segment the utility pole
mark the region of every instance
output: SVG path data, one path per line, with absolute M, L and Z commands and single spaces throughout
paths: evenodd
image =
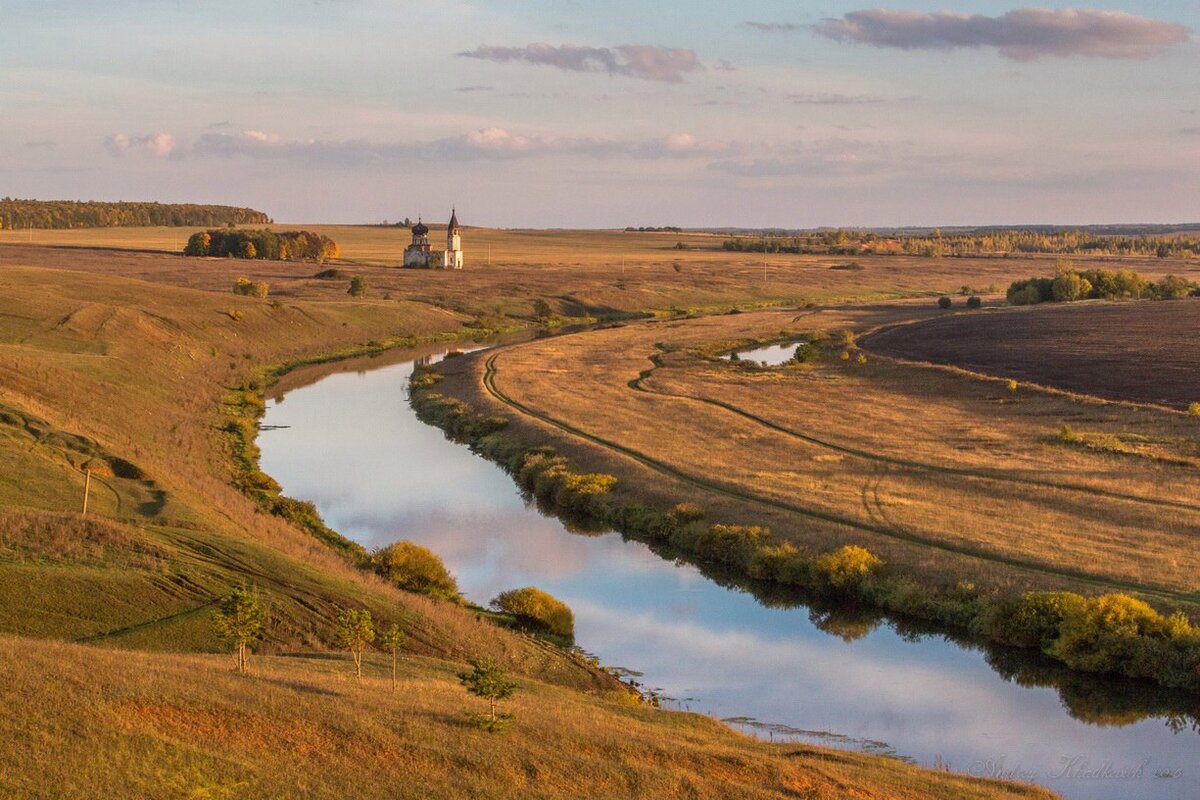
M 82 505 L 81 515 L 86 516 L 88 508 L 88 504 L 90 491 L 91 477 L 91 470 L 89 466 L 85 471 L 85 482 Z

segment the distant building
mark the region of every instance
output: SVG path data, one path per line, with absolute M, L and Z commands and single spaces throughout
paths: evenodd
M 452 215 L 447 227 L 447 249 L 443 251 L 432 251 L 428 236 L 429 228 L 419 219 L 417 224 L 412 227 L 412 243 L 404 250 L 403 266 L 412 268 L 463 269 L 463 252 L 461 248 L 461 228 L 456 215 L 456 211 L 452 209 Z

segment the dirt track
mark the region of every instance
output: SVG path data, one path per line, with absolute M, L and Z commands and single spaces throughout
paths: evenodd
M 1179 301 L 1099 302 L 958 314 L 883 330 L 861 340 L 864 347 L 886 355 L 949 365 L 1109 399 L 1159 404 L 1181 409 L 1200 400 L 1200 367 L 1193 347 L 1200 338 L 1200 299 Z

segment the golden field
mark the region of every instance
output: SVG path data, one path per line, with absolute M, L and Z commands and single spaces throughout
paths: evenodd
M 336 280 L 317 279 L 314 265 L 193 260 L 153 251 L 162 231 L 36 232 L 33 246 L 7 233 L 0 240 L 0 623 L 6 728 L 0 788 L 17 797 L 286 797 L 302 785 L 314 796 L 439 796 L 456 777 L 477 792 L 497 785 L 515 796 L 571 797 L 589 791 L 616 797 L 681 792 L 694 796 L 1045 797 L 1044 792 L 920 770 L 891 761 L 806 748 L 775 748 L 744 738 L 706 719 L 627 705 L 611 677 L 544 643 L 488 623 L 470 609 L 400 591 L 351 566 L 295 526 L 269 514 L 231 485 L 238 467 L 224 426 L 247 381 L 268 366 L 529 325 L 532 301 L 545 297 L 570 316 L 655 314 L 677 307 L 756 306 L 812 289 L 812 296 L 869 297 L 932 291 L 967 280 L 961 264 L 890 261 L 849 276 L 780 258 L 763 285 L 749 279 L 763 269 L 749 262 L 733 272 L 725 254 L 661 251 L 649 245 L 622 287 L 611 263 L 546 262 L 445 273 L 415 273 L 358 264 L 376 231 L 341 235 L 347 254 Z M 368 608 L 380 622 L 400 624 L 412 643 L 397 711 L 387 704 L 378 660 L 360 686 L 349 681 L 346 660 L 330 656 L 333 618 L 343 608 Z M 481 745 L 461 717 L 472 704 L 453 677 L 467 659 L 487 654 L 507 665 L 522 684 L 514 731 Z M 248 678 L 238 677 L 225 657 L 198 655 L 219 650 L 208 615 L 214 600 L 241 583 L 259 587 L 270 607 L 265 639 Z M 242 274 L 272 284 L 268 299 L 235 296 L 229 289 Z M 347 297 L 348 274 L 366 274 L 372 289 L 363 300 Z M 77 516 L 86 467 L 94 474 L 89 518 Z M 546 235 L 564 255 L 587 234 Z M 506 258 L 525 259 L 530 250 L 517 242 Z M 72 247 L 41 246 L 55 235 Z

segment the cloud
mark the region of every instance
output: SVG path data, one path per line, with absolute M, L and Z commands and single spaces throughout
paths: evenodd
M 57 143 L 50 140 L 35 140 L 24 142 L 23 146 L 28 149 L 49 151 L 57 148 Z
M 1200 127 L 1188 127 L 1186 128 L 1179 129 L 1178 133 L 1182 135 L 1189 136 L 1200 136 Z
M 798 23 L 767 23 L 752 21 L 748 21 L 742 24 L 748 28 L 761 32 L 775 33 L 776 32 L 793 32 L 803 30 L 808 27 Z
M 864 95 L 849 95 L 837 93 L 797 93 L 786 95 L 786 99 L 795 104 L 806 105 L 850 105 L 873 104 L 883 102 L 883 98 Z
M 877 9 L 850 12 L 840 19 L 827 19 L 811 28 L 818 34 L 836 41 L 903 49 L 938 49 L 995 47 L 1005 58 L 1021 61 L 1031 61 L 1045 56 L 1062 57 L 1078 56 L 1117 59 L 1146 59 L 1188 39 L 1189 31 L 1186 26 L 1135 16 L 1124 12 L 1081 9 L 1048 9 L 1026 8 L 1007 12 L 997 17 L 949 12 L 923 12 Z
M 573 155 L 601 159 L 677 159 L 710 156 L 729 156 L 735 153 L 735 145 L 706 143 L 687 132 L 674 133 L 661 138 L 639 139 L 607 139 L 519 133 L 499 127 L 490 127 L 436 140 L 409 142 L 384 142 L 364 140 L 296 140 L 254 130 L 246 130 L 237 134 L 205 133 L 198 138 L 190 152 L 193 157 L 248 158 L 258 160 L 303 163 L 312 166 L 335 166 L 340 167 L 424 159 L 465 160 L 506 160 L 564 155 Z
M 122 133 L 114 133 L 104 138 L 104 145 L 113 157 L 121 157 L 130 152 L 138 152 L 156 158 L 164 158 L 170 156 L 176 149 L 176 138 L 170 133 L 159 133 L 136 136 L 132 136 Z
M 544 43 L 533 43 L 523 47 L 480 46 L 473 50 L 457 53 L 461 57 L 480 59 L 499 63 L 516 62 L 550 66 L 570 72 L 599 72 L 648 80 L 671 82 L 682 82 L 684 74 L 704 69 L 693 50 L 681 48 L 669 48 L 656 45 L 626 44 L 611 48 L 582 46 L 567 44 L 557 46 Z
M 483 85 L 469 85 L 456 88 L 456 92 L 466 93 L 483 92 L 494 91 L 494 87 Z

